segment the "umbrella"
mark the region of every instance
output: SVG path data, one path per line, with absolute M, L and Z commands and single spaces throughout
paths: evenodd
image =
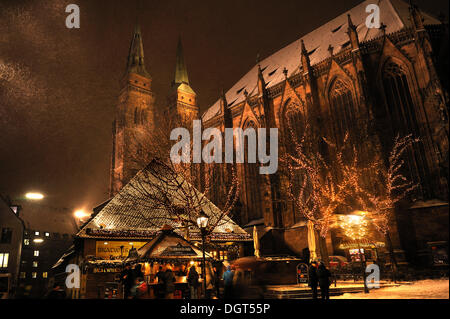
M 308 233 L 307 240 L 308 238 L 308 246 L 310 253 L 310 261 L 317 260 L 316 243 L 316 238 L 315 233 L 314 226 L 313 222 L 309 220 L 307 223 Z
M 253 231 L 254 249 L 254 253 L 257 258 L 260 258 L 260 252 L 259 250 L 260 248 L 258 234 L 256 226 L 254 226 Z

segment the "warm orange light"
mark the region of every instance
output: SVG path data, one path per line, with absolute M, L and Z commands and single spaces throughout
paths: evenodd
M 44 198 L 44 195 L 40 193 L 36 193 L 30 192 L 25 195 L 27 199 L 36 200 L 40 200 Z
M 90 215 L 83 210 L 76 210 L 74 214 L 76 218 L 81 219 L 89 216 Z

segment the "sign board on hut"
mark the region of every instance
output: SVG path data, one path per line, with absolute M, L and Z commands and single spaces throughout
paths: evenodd
M 196 252 L 189 246 L 184 246 L 180 244 L 182 243 L 177 243 L 179 244 L 173 246 L 169 246 L 160 254 L 163 256 L 197 256 Z

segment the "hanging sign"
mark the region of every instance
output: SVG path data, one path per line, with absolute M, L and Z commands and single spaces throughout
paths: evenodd
M 161 254 L 161 256 L 197 256 L 197 253 L 189 246 L 185 246 L 181 245 L 181 243 L 176 244 L 178 245 L 172 246 L 168 246 Z

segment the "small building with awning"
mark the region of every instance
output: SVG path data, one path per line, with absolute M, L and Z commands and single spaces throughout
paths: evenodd
M 183 185 L 187 185 L 182 176 L 175 173 L 155 159 L 149 165 L 139 172 L 112 198 L 94 209 L 90 219 L 82 226 L 75 239 L 74 252 L 57 265 L 62 268 L 69 263 L 74 263 L 80 266 L 81 272 L 81 286 L 78 292 L 70 292 L 74 298 L 97 298 L 103 295 L 98 288 L 103 282 L 117 282 L 119 274 L 123 267 L 123 262 L 128 258 L 130 253 L 136 250 L 142 253 L 141 258 L 151 260 L 181 261 L 185 259 L 196 262 L 198 252 L 202 249 L 195 247 L 202 242 L 202 236 L 200 230 L 192 224 L 184 223 L 182 214 L 174 217 L 171 211 L 171 206 L 156 205 L 152 201 L 154 197 L 148 195 L 158 191 L 170 205 L 177 207 L 183 204 L 179 198 L 185 195 L 187 189 L 194 194 L 192 198 L 200 198 L 200 209 L 212 222 L 215 226 L 206 237 L 206 252 L 210 258 L 219 261 L 234 259 L 243 256 L 243 243 L 252 242 L 252 237 L 201 193 L 191 185 L 184 190 Z M 168 180 L 167 173 L 177 180 L 182 186 L 161 191 L 160 184 Z M 172 229 L 173 235 L 162 237 L 164 226 Z M 177 255 L 177 249 L 179 254 L 186 248 L 186 255 Z M 159 250 L 167 244 L 165 253 Z M 156 253 L 159 257 L 154 259 Z M 181 247 L 176 248 L 179 243 Z

